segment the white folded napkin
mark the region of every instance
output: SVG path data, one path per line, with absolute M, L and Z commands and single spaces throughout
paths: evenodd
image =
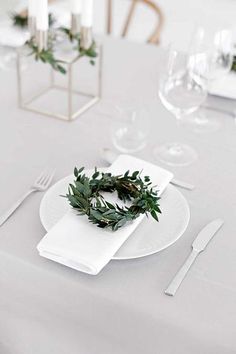
M 143 219 L 143 215 L 124 227 L 115 232 L 105 229 L 101 229 L 87 220 L 86 216 L 78 216 L 76 210 L 70 210 L 46 235 L 37 246 L 40 255 L 47 258 L 83 272 L 94 275 L 98 274 L 111 259 L 121 246 L 136 228 Z M 153 184 L 158 186 L 159 195 L 163 192 L 173 177 L 172 173 L 152 164 L 128 155 L 120 155 L 107 171 L 115 175 L 124 173 L 128 170 L 132 172 L 137 170 L 142 171 L 142 176 L 149 175 Z
M 223 97 L 232 99 L 236 99 L 236 74 L 235 72 L 231 72 L 221 78 L 213 81 L 211 85 L 210 84 L 209 92 L 210 94 Z

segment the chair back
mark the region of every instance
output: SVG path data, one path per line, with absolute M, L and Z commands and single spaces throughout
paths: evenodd
M 160 42 L 160 38 L 162 27 L 163 29 L 164 18 L 163 14 L 160 8 L 154 1 L 150 0 L 131 0 L 131 3 L 129 7 L 128 12 L 125 19 L 121 33 L 121 37 L 126 37 L 135 13 L 136 7 L 141 3 L 145 4 L 147 6 L 155 13 L 156 17 L 156 24 L 154 29 L 151 34 L 148 38 L 147 41 L 148 43 L 159 44 Z M 112 28 L 113 6 L 113 0 L 107 0 L 107 26 L 106 30 L 107 34 L 111 34 L 112 32 Z

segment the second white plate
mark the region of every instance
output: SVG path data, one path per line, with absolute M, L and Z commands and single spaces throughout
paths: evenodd
M 160 201 L 160 205 L 162 213 L 159 217 L 159 222 L 157 222 L 151 217 L 144 219 L 135 231 L 121 247 L 112 259 L 129 259 L 142 257 L 156 253 L 168 247 L 178 240 L 184 233 L 188 225 L 190 217 L 190 213 L 188 203 L 181 193 L 173 186 L 169 185 L 163 194 Z M 40 218 L 44 228 L 48 231 L 65 215 L 70 207 L 66 198 L 62 198 L 61 195 L 65 195 L 67 192 L 69 183 L 73 182 L 74 176 L 70 175 L 57 182 L 46 192 L 41 202 L 40 209 Z M 93 170 L 87 170 L 85 174 L 89 175 L 93 173 Z M 78 216 L 78 223 L 79 221 L 82 216 Z
M 210 86 L 209 91 L 210 94 L 216 96 L 227 98 L 235 100 L 236 98 L 236 74 L 235 72 L 231 72 L 229 73 L 223 77 L 217 80 L 214 80 Z

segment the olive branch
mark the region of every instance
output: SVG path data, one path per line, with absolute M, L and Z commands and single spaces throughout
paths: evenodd
M 40 61 L 39 60 L 44 63 L 49 63 L 47 64 L 51 65 L 54 70 L 64 74 L 66 73 L 66 69 L 64 68 L 62 64 L 65 63 L 61 60 L 58 60 L 54 57 L 53 50 L 51 46 L 50 45 L 48 49 L 39 50 L 38 46 L 35 43 L 33 39 L 30 40 L 26 42 L 26 43 L 31 50 L 30 54 L 28 55 L 34 55 L 36 61 Z
M 36 61 L 40 60 L 41 62 L 50 64 L 54 70 L 66 75 L 66 68 L 61 64 L 65 63 L 61 60 L 57 60 L 54 55 L 53 51 L 53 47 L 56 37 L 51 36 L 49 45 L 48 49 L 39 50 L 39 49 L 35 42 L 34 38 L 32 38 L 28 41 L 26 43 L 31 50 L 30 55 L 34 55 Z M 77 59 L 86 56 L 90 58 L 90 63 L 95 66 L 95 59 L 98 55 L 96 51 L 96 44 L 94 40 L 91 45 L 89 49 L 83 49 L 81 46 L 81 38 L 80 33 L 76 34 L 72 34 L 71 30 L 62 26 L 59 30 L 63 32 L 68 38 L 71 43 L 76 43 L 75 48 L 78 52 Z M 13 22 L 13 25 L 21 28 L 25 28 L 28 24 L 28 18 L 27 14 L 22 15 L 14 12 L 10 14 L 10 16 Z M 52 14 L 49 14 L 49 27 L 51 27 L 56 21 Z
M 96 167 L 91 179 L 83 173 L 84 167 L 79 169 L 75 168 L 74 173 L 75 179 L 74 184 L 69 184 L 68 191 L 65 197 L 67 198 L 72 208 L 76 209 L 80 213 L 77 215 L 87 215 L 89 221 L 101 228 L 109 228 L 115 231 L 122 227 L 129 222 L 139 217 L 141 214 L 150 215 L 158 222 L 158 213 L 162 213 L 159 207 L 159 198 L 157 191 L 152 187 L 152 183 L 149 176 L 145 176 L 143 180 L 141 177 L 141 172 L 137 171 L 131 173 L 128 171 L 123 175 L 118 175 L 114 176 L 110 173 L 99 172 Z M 116 191 L 119 199 L 124 202 L 130 202 L 130 206 L 120 206 L 106 201 L 101 193 L 104 192 L 115 192 Z
M 40 50 L 36 44 L 34 38 L 32 38 L 28 41 L 26 43 L 31 50 L 30 55 L 34 55 L 36 61 L 40 60 L 41 62 L 50 64 L 54 70 L 66 75 L 66 70 L 63 65 L 64 61 L 56 59 L 54 55 L 53 48 L 55 40 L 55 37 L 52 36 L 50 39 L 48 48 L 46 49 Z M 71 33 L 70 29 L 64 28 L 59 29 L 64 32 L 72 43 L 75 41 L 76 45 L 75 49 L 78 51 L 78 55 L 76 59 L 86 56 L 90 58 L 90 63 L 95 66 L 95 61 L 93 60 L 97 57 L 96 44 L 94 40 L 91 45 L 89 49 L 83 49 L 81 46 L 81 39 L 79 33 L 75 35 Z
M 98 55 L 96 51 L 96 43 L 94 40 L 91 45 L 88 49 L 86 49 L 82 48 L 81 43 L 81 37 L 80 33 L 74 34 L 73 34 L 71 30 L 65 27 L 61 27 L 60 29 L 68 38 L 71 43 L 75 43 L 75 48 L 78 52 L 78 58 L 80 58 L 86 56 L 90 58 L 90 63 L 93 65 L 95 65 L 95 60 L 94 60 Z

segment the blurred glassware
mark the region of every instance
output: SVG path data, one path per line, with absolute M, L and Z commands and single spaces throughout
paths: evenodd
M 201 68 L 201 72 L 199 72 L 199 63 L 196 57 L 181 53 L 178 52 L 172 48 L 169 48 L 166 53 L 165 63 L 167 63 L 166 68 L 163 69 L 159 83 L 159 96 L 163 104 L 176 118 L 178 122 L 182 120 L 182 117 L 197 110 L 201 104 L 205 101 L 207 93 L 206 81 L 202 75 L 202 71 L 206 70 L 206 63 L 202 62 Z M 162 146 L 159 146 L 154 149 L 154 154 L 156 159 L 171 165 L 183 166 L 192 163 L 197 157 L 197 153 L 188 145 L 180 143 L 169 143 Z
M 215 31 L 211 31 L 207 29 L 200 27 L 196 31 L 193 38 L 190 50 L 194 53 L 202 55 L 205 55 L 207 60 L 208 70 L 206 71 L 207 77 L 206 77 L 209 81 L 217 79 L 221 77 L 229 72 L 231 68 L 233 60 L 233 52 L 232 31 L 228 29 L 222 29 Z
M 16 58 L 17 56 L 16 49 L 12 47 L 8 46 L 1 46 L 0 44 L 0 69 L 5 70 L 10 70 L 15 69 L 16 65 Z
M 148 113 L 144 106 L 140 107 L 141 106 L 131 103 L 120 103 L 122 104 L 115 105 L 114 114 L 112 118 L 111 125 L 111 133 L 112 141 L 114 145 L 120 152 L 127 153 L 133 153 L 142 150 L 146 145 L 150 127 L 149 122 Z
M 193 60 L 197 63 L 194 70 L 197 70 L 197 76 L 204 78 L 207 82 L 208 88 L 212 83 L 212 82 L 226 75 L 231 69 L 233 61 L 233 35 L 231 30 L 227 29 L 220 29 L 212 31 L 203 27 L 199 27 L 195 32 L 192 39 L 189 52 L 190 56 L 196 59 Z M 186 118 L 185 123 L 189 125 L 197 132 L 205 132 L 216 131 L 220 126 L 220 121 L 211 117 L 210 120 L 203 107 L 200 107 L 200 110 Z
M 17 55 L 16 50 L 23 45 L 28 39 L 29 35 L 27 29 L 22 29 L 12 25 L 12 19 L 4 17 L 6 18 L 0 18 L 0 69 L 5 70 L 10 70 L 15 69 L 16 65 L 16 61 Z

